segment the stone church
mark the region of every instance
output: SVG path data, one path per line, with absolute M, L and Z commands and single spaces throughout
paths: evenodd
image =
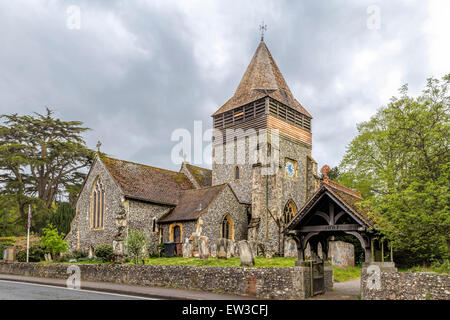
M 312 157 L 311 115 L 294 97 L 265 43 L 261 41 L 233 96 L 212 115 L 214 132 L 212 171 L 183 162 L 179 171 L 172 171 L 109 157 L 98 154 L 90 169 L 76 204 L 76 214 L 67 238 L 72 249 L 94 250 L 99 244 L 112 244 L 116 250 L 123 250 L 123 242 L 129 229 L 137 229 L 143 232 L 149 241 L 149 252 L 157 252 L 159 243 L 177 242 L 177 254 L 182 254 L 182 244 L 194 235 L 207 237 L 210 243 L 225 238 L 233 242 L 248 240 L 257 245 L 257 252 L 283 255 L 285 240 L 284 229 L 320 186 L 316 163 Z

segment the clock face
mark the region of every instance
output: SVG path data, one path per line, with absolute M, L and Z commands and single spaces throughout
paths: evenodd
M 295 172 L 295 166 L 293 162 L 291 161 L 287 161 L 286 164 L 286 172 L 287 176 L 292 178 L 294 176 Z

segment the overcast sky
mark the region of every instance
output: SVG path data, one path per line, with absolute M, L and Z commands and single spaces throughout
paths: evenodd
M 356 123 L 368 120 L 381 106 L 386 105 L 402 84 L 408 83 L 412 94 L 420 93 L 428 77 L 440 77 L 450 72 L 450 1 L 287 1 L 209 1 L 205 0 L 189 1 L 100 1 L 2 0 L 0 4 L 0 113 L 19 113 L 44 112 L 47 105 L 63 120 L 82 120 L 92 130 L 85 135 L 88 146 L 94 149 L 98 139 L 102 142 L 102 151 L 114 157 L 175 170 L 179 167 L 171 162 L 171 150 L 176 143 L 171 141 L 171 133 L 179 127 L 193 131 L 195 119 L 203 121 L 204 131 L 212 126 L 211 115 L 232 96 L 260 40 L 258 27 L 263 19 L 268 26 L 265 41 L 294 95 L 313 116 L 313 156 L 321 166 L 326 163 L 332 166 L 339 164 L 349 143 L 356 134 Z

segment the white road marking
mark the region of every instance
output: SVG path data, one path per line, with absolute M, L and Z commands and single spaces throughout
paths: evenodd
M 51 285 L 47 285 L 34 283 L 17 281 L 6 280 L 0 279 L 0 282 L 5 282 L 17 284 L 28 285 L 32 285 L 36 286 L 47 287 L 55 289 L 63 289 L 71 291 L 81 291 L 91 293 L 102 294 L 107 295 L 111 295 L 130 298 L 148 300 L 159 300 L 161 299 L 136 296 L 126 295 L 122 294 L 106 292 L 90 290 L 86 289 L 72 289 L 60 286 Z

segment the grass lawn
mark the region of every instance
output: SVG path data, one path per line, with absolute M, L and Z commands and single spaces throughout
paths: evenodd
M 339 282 L 360 278 L 361 274 L 361 267 L 356 266 L 354 267 L 349 266 L 345 268 L 344 268 L 333 266 L 333 277 L 334 281 Z
M 163 257 L 159 258 L 150 258 L 146 260 L 146 265 L 169 265 L 192 266 L 201 266 L 224 267 L 240 267 L 240 259 L 235 257 L 227 259 L 223 259 L 211 258 L 203 260 L 196 258 L 188 258 L 178 257 L 166 258 Z M 255 267 L 294 267 L 296 258 L 290 258 L 276 257 L 269 259 L 262 257 L 255 257 Z

